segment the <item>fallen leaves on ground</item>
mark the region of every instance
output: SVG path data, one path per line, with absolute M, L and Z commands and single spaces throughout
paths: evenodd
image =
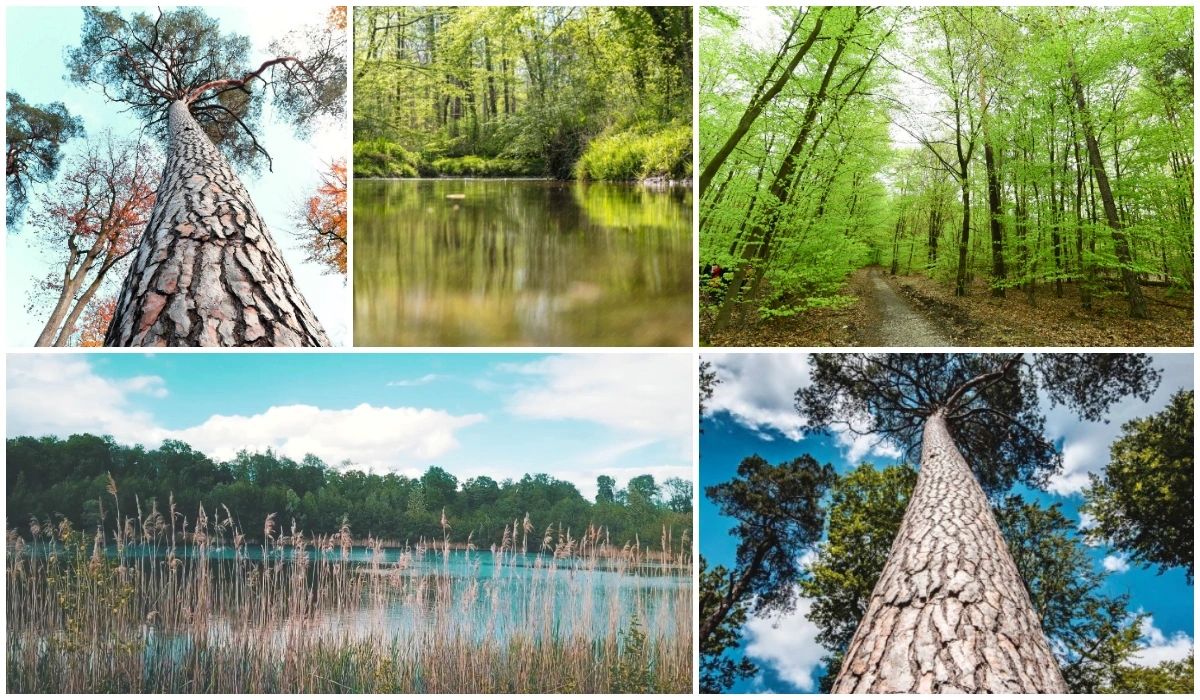
M 986 280 L 977 278 L 969 287 L 966 297 L 956 297 L 952 286 L 918 275 L 887 278 L 890 284 L 921 312 L 946 328 L 957 345 L 1011 347 L 1027 346 L 1108 347 L 1176 347 L 1192 345 L 1193 324 L 1190 298 L 1169 298 L 1164 288 L 1143 286 L 1152 318 L 1147 320 L 1131 319 L 1128 314 L 1128 306 L 1121 294 L 1111 291 L 1095 297 L 1091 311 L 1082 309 L 1077 284 L 1065 283 L 1063 298 L 1055 297 L 1053 287 L 1049 285 L 1035 287 L 1032 306 L 1024 289 L 1008 289 L 1005 297 L 991 297 Z

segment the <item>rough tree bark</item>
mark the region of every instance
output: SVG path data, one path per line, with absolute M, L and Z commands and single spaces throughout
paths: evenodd
M 1064 693 L 1069 692 L 1046 640 L 1037 615 L 984 494 L 953 441 L 942 413 L 932 414 L 924 426 L 920 474 L 900 528 L 867 609 L 844 658 L 832 692 L 973 693 Z
M 189 112 L 187 104 L 181 100 L 170 104 L 168 120 L 170 137 L 167 160 L 151 219 L 134 258 L 105 339 L 105 346 L 328 346 L 326 334 L 295 285 L 292 274 L 238 177 Z

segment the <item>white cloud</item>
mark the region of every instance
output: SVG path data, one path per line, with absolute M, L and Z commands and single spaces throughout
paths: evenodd
M 543 380 L 540 386 L 518 390 L 509 403 L 510 412 L 522 417 L 553 420 L 560 419 L 589 421 L 637 435 L 650 435 L 683 441 L 689 454 L 694 421 L 692 397 L 694 366 L 690 356 L 678 354 L 621 355 L 597 355 L 567 354 L 509 368 L 523 374 L 537 376 Z
M 1153 624 L 1153 616 L 1147 616 L 1141 623 L 1142 640 L 1146 646 L 1142 648 L 1133 655 L 1131 661 L 1137 666 L 1153 666 L 1165 661 L 1176 661 L 1184 659 L 1191 652 L 1195 642 L 1185 631 L 1178 631 L 1168 636 Z
M 761 439 L 772 440 L 778 435 L 797 442 L 803 439 L 805 423 L 795 408 L 795 392 L 809 384 L 808 355 L 801 353 L 782 353 L 756 354 L 743 353 L 708 356 L 720 381 L 715 387 L 709 406 L 709 414 L 724 412 L 740 424 L 756 432 Z M 843 427 L 833 428 L 834 438 L 849 463 L 856 464 L 869 455 L 896 459 L 902 452 L 893 444 L 880 441 L 877 436 L 856 434 Z M 870 418 L 864 415 L 855 425 L 864 428 L 870 424 Z
M 799 597 L 795 611 L 789 614 L 773 618 L 750 617 L 744 626 L 746 641 L 745 653 L 749 657 L 772 670 L 783 680 L 799 691 L 810 692 L 816 689 L 816 680 L 814 674 L 822 665 L 821 659 L 828 652 L 816 642 L 817 626 L 806 618 L 811 606 L 811 600 Z
M 903 453 L 897 446 L 890 442 L 881 440 L 878 436 L 857 434 L 845 429 L 834 430 L 834 435 L 839 446 L 843 448 L 846 460 L 852 465 L 856 465 L 869 455 L 898 459 Z
M 737 422 L 769 439 L 776 432 L 793 441 L 802 440 L 804 423 L 794 407 L 794 396 L 797 389 L 808 384 L 809 374 L 806 353 L 770 353 L 766 354 L 733 354 L 706 356 L 712 363 L 720 383 L 715 386 L 713 396 L 708 405 L 709 414 L 725 412 Z
M 441 374 L 425 374 L 423 376 L 411 379 L 405 379 L 395 380 L 387 382 L 387 386 L 392 387 L 408 387 L 423 386 L 444 378 Z
M 406 407 L 376 407 L 365 403 L 351 409 L 326 409 L 298 404 L 271 407 L 254 415 L 211 416 L 201 424 L 173 431 L 156 424 L 152 414 L 136 408 L 130 400 L 140 395 L 163 399 L 168 393 L 162 377 L 147 375 L 117 379 L 100 376 L 83 355 L 9 355 L 7 366 L 7 435 L 66 435 L 83 432 L 112 435 L 118 442 L 156 446 L 166 438 L 181 440 L 216 459 L 230 459 L 241 449 L 258 450 L 272 449 L 296 460 L 311 452 L 332 464 L 346 459 L 366 467 L 389 469 L 423 464 L 457 447 L 456 431 L 484 420 L 481 414 L 454 415 L 440 410 Z
M 1122 557 L 1118 555 L 1108 555 L 1103 559 L 1102 564 L 1103 568 L 1108 572 L 1121 573 L 1128 571 L 1130 567 L 1128 562 Z
M 1089 423 L 1080 421 L 1069 409 L 1059 406 L 1051 409 L 1045 397 L 1041 399 L 1046 418 L 1046 434 L 1052 441 L 1063 440 L 1063 470 L 1049 479 L 1047 490 L 1059 496 L 1079 493 L 1089 483 L 1088 474 L 1101 473 L 1109 461 L 1111 444 L 1120 434 L 1121 426 L 1129 420 L 1148 416 L 1165 408 L 1171 395 L 1181 389 L 1191 389 L 1194 384 L 1192 357 L 1187 353 L 1153 355 L 1154 365 L 1164 370 L 1162 383 L 1147 403 L 1130 396 L 1117 403 L 1107 415 L 1108 422 Z
M 117 383 L 120 388 L 126 391 L 134 393 L 144 393 L 156 398 L 164 398 L 168 396 L 165 382 L 161 377 L 154 375 L 142 375 L 119 381 Z
M 1085 531 L 1090 530 L 1098 525 L 1096 518 L 1089 513 L 1085 512 L 1079 512 L 1079 531 Z M 1106 545 L 1106 540 L 1096 532 L 1084 536 L 1083 540 L 1086 545 L 1090 547 L 1101 547 Z
M 356 464 L 387 469 L 400 467 L 412 460 L 426 461 L 442 455 L 458 446 L 455 431 L 485 420 L 481 413 L 456 416 L 440 410 L 404 407 L 376 407 L 364 403 L 352 409 L 326 409 L 305 405 L 276 406 L 251 416 L 212 416 L 200 425 L 170 433 L 170 437 L 184 441 L 216 459 L 230 459 L 240 448 L 258 452 L 269 448 L 297 460 L 310 452 L 330 462 L 347 459 Z
M 121 379 L 111 379 L 97 375 L 83 355 L 8 355 L 6 385 L 6 430 L 8 436 L 27 435 L 66 435 L 85 432 L 108 434 L 123 442 L 157 443 L 163 436 L 162 431 L 152 425 L 151 415 L 132 406 L 130 399 L 140 393 L 159 399 L 168 395 L 162 377 L 147 375 Z

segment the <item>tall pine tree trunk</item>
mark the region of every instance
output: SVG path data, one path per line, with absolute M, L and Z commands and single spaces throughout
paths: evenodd
M 169 143 L 166 165 L 151 218 L 127 276 L 105 339 L 106 346 L 328 346 L 324 331 L 294 283 L 293 276 L 240 180 L 188 111 L 182 100 L 169 106 Z
M 924 428 L 921 464 L 918 480 L 887 561 L 833 685 L 833 692 L 867 692 L 1062 693 L 1069 692 L 1040 626 L 1040 622 L 984 494 L 953 441 L 942 413 L 931 415 Z

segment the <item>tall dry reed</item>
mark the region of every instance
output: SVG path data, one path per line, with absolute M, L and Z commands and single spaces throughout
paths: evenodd
M 348 521 L 328 536 L 307 534 L 272 515 L 263 524 L 259 541 L 252 543 L 228 509 L 201 510 L 189 521 L 170 501 L 166 513 L 138 502 L 136 513 L 101 512 L 102 525 L 93 532 L 79 532 L 68 522 L 30 522 L 27 538 L 10 530 L 7 545 L 7 682 L 11 692 L 674 692 L 692 691 L 692 608 L 690 545 L 665 529 L 659 549 L 653 552 L 637 543 L 615 546 L 600 526 L 577 534 L 549 524 L 538 538 L 530 515 L 512 521 L 499 545 L 479 553 L 470 534 L 463 543 L 450 542 L 451 524 L 442 516 L 443 538 L 391 549 L 371 537 L 357 547 Z M 108 485 L 115 502 L 117 485 Z

